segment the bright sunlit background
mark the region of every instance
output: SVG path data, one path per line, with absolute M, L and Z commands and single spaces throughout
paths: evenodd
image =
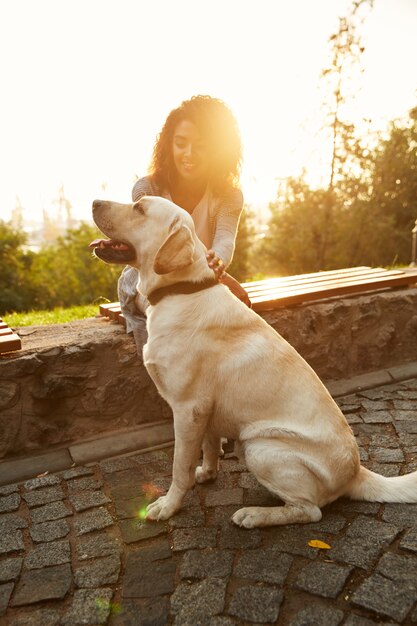
M 24 208 L 25 219 L 41 218 L 43 208 L 53 213 L 59 187 L 64 184 L 65 196 L 71 201 L 73 217 L 89 219 L 92 199 L 105 196 L 118 201 L 129 201 L 135 175 L 145 175 L 155 138 L 170 110 L 194 94 L 208 94 L 223 99 L 234 111 L 241 129 L 245 156 L 242 185 L 246 201 L 259 210 L 275 197 L 279 177 L 299 174 L 303 166 L 317 183 L 324 174 L 328 147 L 317 135 L 321 124 L 318 79 L 328 57 L 328 38 L 338 25 L 337 16 L 344 15 L 352 0 L 249 0 L 151 0 L 3 0 L 0 4 L 0 217 L 8 220 L 18 197 Z M 404 115 L 416 103 L 417 73 L 417 0 L 377 0 L 362 30 L 365 44 L 363 86 L 350 110 L 353 122 L 369 117 L 375 128 L 384 128 L 388 120 Z

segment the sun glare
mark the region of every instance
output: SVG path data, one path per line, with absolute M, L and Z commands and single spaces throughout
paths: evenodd
M 320 131 L 323 121 L 318 78 L 327 61 L 328 39 L 352 0 L 296 0 L 290 3 L 279 0 L 265 0 L 255 11 L 252 5 L 233 0 L 212 0 L 201 17 L 201 6 L 188 0 L 157 0 L 153 3 L 88 1 L 18 0 L 2 9 L 0 24 L 0 54 L 11 61 L 0 68 L 3 94 L 0 116 L 0 165 L 3 173 L 0 194 L 1 217 L 9 218 L 18 198 L 27 214 L 41 218 L 44 209 L 54 213 L 59 189 L 63 184 L 75 217 L 89 219 L 91 199 L 102 196 L 127 202 L 135 176 L 145 176 L 155 138 L 170 110 L 197 92 L 221 98 L 231 107 L 239 122 L 244 146 L 243 189 L 246 201 L 259 211 L 275 198 L 280 178 L 299 175 L 306 168 L 310 180 L 318 184 L 327 177 L 330 146 Z M 358 90 L 349 110 L 353 122 L 360 124 L 364 118 L 372 120 L 373 127 L 383 127 L 388 120 L 403 114 L 415 104 L 417 69 L 409 60 L 417 57 L 417 3 L 410 0 L 377 0 L 362 32 L 366 41 L 362 90 Z

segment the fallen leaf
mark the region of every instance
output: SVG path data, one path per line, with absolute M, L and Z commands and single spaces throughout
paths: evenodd
M 308 544 L 309 546 L 315 548 L 326 549 L 331 549 L 331 546 L 328 544 L 320 540 L 314 539 L 313 539 L 308 542 Z
M 49 471 L 45 471 L 45 472 L 39 474 L 35 477 L 39 478 L 47 476 L 49 473 Z

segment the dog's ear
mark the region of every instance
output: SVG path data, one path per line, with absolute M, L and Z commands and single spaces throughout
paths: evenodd
M 194 247 L 195 247 L 191 231 L 186 225 L 182 225 L 170 234 L 158 250 L 154 260 L 153 268 L 156 274 L 166 274 L 176 270 L 181 269 L 192 263 L 193 259 Z

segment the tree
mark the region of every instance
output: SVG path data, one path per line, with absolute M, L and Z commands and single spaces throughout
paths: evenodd
M 26 241 L 26 236 L 23 231 L 15 229 L 8 223 L 0 220 L 0 315 L 10 311 L 20 311 L 25 310 L 32 297 L 32 290 L 28 275 L 32 259 L 32 254 L 24 252 L 23 247 Z
M 67 306 L 83 304 L 90 304 L 102 298 L 113 300 L 117 300 L 117 280 L 122 270 L 121 266 L 105 264 L 93 256 L 88 246 L 90 242 L 101 235 L 95 226 L 84 223 L 80 227 L 71 230 L 51 245 L 44 246 L 34 258 L 31 277 L 34 285 L 36 294 L 33 304 L 36 308 L 52 308 L 56 306 Z
M 255 242 L 255 236 L 254 215 L 249 206 L 245 205 L 240 219 L 236 239 L 234 257 L 227 271 L 237 280 L 241 282 L 249 279 L 254 272 L 253 261 L 253 253 Z

